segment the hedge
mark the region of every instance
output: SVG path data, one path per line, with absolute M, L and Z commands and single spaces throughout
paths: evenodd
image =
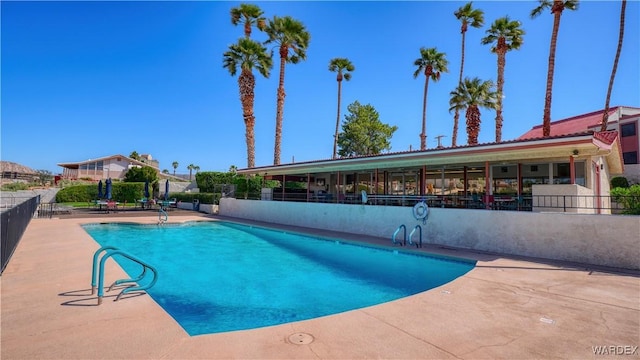
M 69 202 L 89 202 L 98 199 L 98 188 L 96 184 L 91 184 L 87 185 L 78 185 L 66 187 L 60 190 L 56 195 L 56 202 L 60 203 Z M 112 185 L 112 199 L 121 202 L 134 202 L 144 197 L 144 183 L 118 182 L 114 182 Z M 103 185 L 103 191 L 106 189 Z

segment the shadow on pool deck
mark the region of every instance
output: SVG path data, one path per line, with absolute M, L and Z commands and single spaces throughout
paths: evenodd
M 134 296 L 114 302 L 107 299 L 98 307 L 96 295 L 90 295 L 91 257 L 99 245 L 79 226 L 83 223 L 113 221 L 154 224 L 158 216 L 151 212 L 144 216 L 115 213 L 97 217 L 76 217 L 32 220 L 1 279 L 2 323 L 2 359 L 115 359 L 202 359 L 257 358 L 300 359 L 407 358 L 459 358 L 466 359 L 489 358 L 557 358 L 578 359 L 594 357 L 594 346 L 638 346 L 640 341 L 640 276 L 638 272 L 592 267 L 586 265 L 474 252 L 429 245 L 424 251 L 477 260 L 477 266 L 467 274 L 443 286 L 409 297 L 379 305 L 310 320 L 257 329 L 190 337 L 149 295 Z M 223 219 L 191 212 L 187 215 L 169 216 L 170 221 L 206 221 Z M 105 270 L 109 281 L 125 273 L 113 262 L 109 261 Z M 362 241 L 381 246 L 389 245 L 389 239 L 347 237 L 352 241 Z M 334 237 L 345 234 L 281 226 L 292 231 L 308 230 L 312 235 Z

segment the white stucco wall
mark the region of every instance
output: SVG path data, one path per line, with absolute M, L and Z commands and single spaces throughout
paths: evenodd
M 640 216 L 628 216 L 476 210 L 470 209 L 451 209 L 433 208 L 423 229 L 423 242 L 428 243 L 492 252 L 560 260 L 631 269 L 640 269 Z M 282 224 L 360 234 L 391 239 L 394 231 L 403 223 L 407 228 L 408 234 L 415 225 L 423 223 L 414 219 L 412 209 L 408 207 L 285 202 L 276 201 L 243 200 L 224 198 L 220 200 L 219 215 Z
M 543 185 L 532 185 L 533 203 L 533 212 L 562 212 L 592 214 L 596 214 L 597 212 L 593 190 L 574 184 L 560 184 L 556 185 L 548 184 Z M 600 209 L 601 213 L 610 213 L 610 209 Z M 601 207 L 605 207 L 610 208 L 610 204 L 601 204 Z

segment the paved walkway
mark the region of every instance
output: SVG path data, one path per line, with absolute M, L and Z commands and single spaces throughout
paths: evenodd
M 631 353 L 640 343 L 640 274 L 636 272 L 619 272 L 537 259 L 515 258 L 432 247 L 426 250 L 478 260 L 477 267 L 459 279 L 427 292 L 384 304 L 310 320 L 252 330 L 191 337 L 159 306 L 147 295 L 132 297 L 113 303 L 108 296 L 100 307 L 95 296 L 90 294 L 91 256 L 99 247 L 79 225 L 90 222 L 118 221 L 156 223 L 157 216 L 131 218 L 110 214 L 100 218 L 35 219 L 31 222 L 1 279 L 1 359 L 218 359 L 241 358 L 296 359 L 431 359 L 520 359 L 563 358 L 567 359 L 606 358 L 594 355 L 595 346 L 617 346 L 606 351 Z M 171 216 L 171 221 L 210 220 L 215 218 L 199 215 Z M 114 262 L 108 262 L 106 273 L 114 277 L 125 274 Z M 383 239 L 365 239 L 375 243 L 389 243 Z M 640 358 L 640 350 L 635 349 L 635 356 L 625 358 Z M 324 236 L 330 233 L 314 231 Z

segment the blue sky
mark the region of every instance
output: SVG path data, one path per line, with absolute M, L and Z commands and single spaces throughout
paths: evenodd
M 172 171 L 171 162 L 179 161 L 178 173 L 188 173 L 188 164 L 198 165 L 202 171 L 227 171 L 232 164 L 244 169 L 247 164 L 243 122 L 237 82 L 222 66 L 223 52 L 242 35 L 242 28 L 231 25 L 229 11 L 241 2 L 211 1 L 181 2 L 1 2 L 1 159 L 59 173 L 58 163 L 84 160 L 115 154 L 150 154 L 160 162 L 160 168 Z M 355 101 L 375 106 L 382 122 L 399 127 L 391 140 L 392 152 L 419 149 L 424 78 L 413 79 L 414 63 L 421 47 L 435 47 L 447 55 L 450 71 L 429 86 L 427 118 L 427 147 L 437 146 L 436 135 L 444 135 L 443 145 L 450 146 L 454 115 L 448 112 L 449 93 L 456 87 L 460 63 L 460 24 L 453 14 L 465 1 L 366 2 L 274 2 L 250 2 L 259 5 L 268 17 L 289 15 L 304 23 L 311 35 L 306 61 L 287 67 L 281 163 L 331 158 L 337 106 L 337 75 L 328 71 L 328 62 L 335 57 L 348 57 L 356 67 L 350 82 L 343 82 L 341 118 L 345 115 L 347 105 Z M 528 17 L 537 1 L 475 1 L 473 6 L 485 11 L 485 26 L 481 29 L 470 28 L 467 34 L 464 74 L 496 81 L 496 56 L 479 41 L 494 20 L 505 15 L 521 21 L 526 32 L 521 50 L 508 53 L 506 61 L 503 140 L 514 139 L 542 122 L 552 14 L 546 12 L 534 20 Z M 558 38 L 551 119 L 556 120 L 603 108 L 618 37 L 620 1 L 581 1 L 579 11 L 564 11 Z M 640 107 L 639 1 L 628 1 L 624 44 L 610 104 Z M 272 165 L 279 58 L 275 58 L 270 78 L 257 77 L 255 110 L 256 120 L 256 166 Z M 495 112 L 483 109 L 479 142 L 492 142 L 495 137 Z M 458 134 L 458 145 L 467 144 L 463 113 Z M 255 30 L 252 37 L 262 42 L 267 36 Z

